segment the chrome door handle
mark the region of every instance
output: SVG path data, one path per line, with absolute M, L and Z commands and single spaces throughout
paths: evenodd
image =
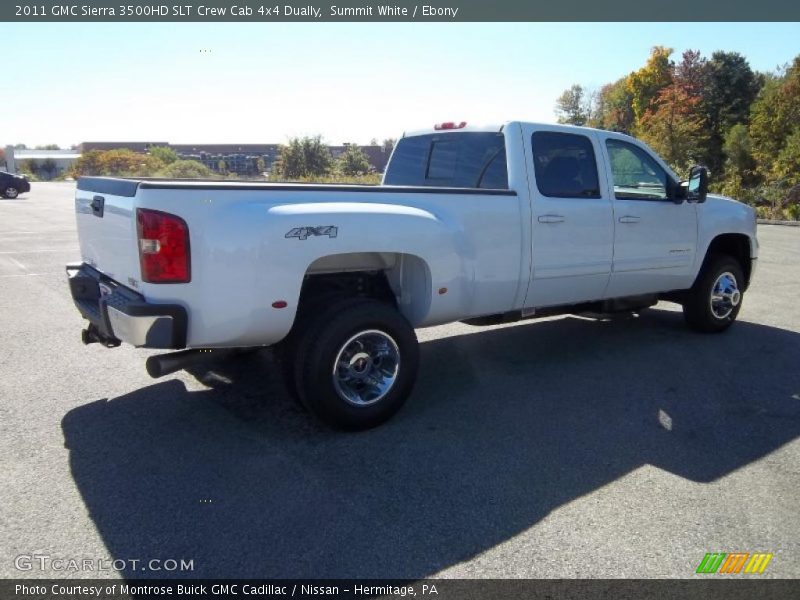
M 541 223 L 559 223 L 564 222 L 565 218 L 563 215 L 551 214 L 547 214 L 538 216 L 538 221 Z
M 639 222 L 640 221 L 640 217 L 636 216 L 626 215 L 619 218 L 619 222 L 622 223 L 629 223 L 634 224 Z

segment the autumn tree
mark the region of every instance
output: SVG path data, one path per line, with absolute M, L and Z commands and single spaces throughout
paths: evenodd
M 150 176 L 163 167 L 163 163 L 154 157 L 127 149 L 104 150 L 91 150 L 82 154 L 80 158 L 73 164 L 71 171 L 72 177 L 89 176 Z
M 691 165 L 701 161 L 701 151 L 705 143 L 705 131 L 702 118 L 695 109 L 700 99 L 690 96 L 683 86 L 673 83 L 660 91 L 651 104 L 651 108 L 642 117 L 637 130 L 640 138 L 647 143 L 678 173 L 685 173 Z
M 800 128 L 800 55 L 798 55 L 782 76 L 769 79 L 765 83 L 752 107 L 750 115 L 750 134 L 752 141 L 753 156 L 758 163 L 759 172 L 766 178 L 787 171 L 783 162 L 790 158 L 787 154 L 787 143 Z
M 627 88 L 631 96 L 631 106 L 637 127 L 648 110 L 658 108 L 652 105 L 659 99 L 659 93 L 673 82 L 673 64 L 670 59 L 673 49 L 661 46 L 655 46 L 652 50 L 646 64 L 638 70 L 631 73 L 626 80 Z
M 589 126 L 625 133 L 631 133 L 634 126 L 634 116 L 632 108 L 632 96 L 627 87 L 627 78 L 621 78 L 615 82 L 602 87 L 595 97 L 593 110 L 588 121 Z

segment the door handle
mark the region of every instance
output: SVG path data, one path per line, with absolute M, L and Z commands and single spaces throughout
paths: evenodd
M 619 222 L 622 223 L 627 223 L 634 224 L 639 222 L 640 221 L 640 217 L 638 216 L 626 215 L 619 218 Z
M 93 215 L 102 218 L 104 214 L 104 197 L 98 195 L 94 197 L 92 201 L 89 205 L 92 211 Z
M 538 216 L 538 221 L 541 223 L 560 223 L 565 221 L 565 217 L 563 215 L 551 214 L 547 214 Z

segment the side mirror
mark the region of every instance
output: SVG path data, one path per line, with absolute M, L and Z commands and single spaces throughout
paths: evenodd
M 693 166 L 690 171 L 686 194 L 687 201 L 701 203 L 705 202 L 708 188 L 708 170 L 702 166 Z

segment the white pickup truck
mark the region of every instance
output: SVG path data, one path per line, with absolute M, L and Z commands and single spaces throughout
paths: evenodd
M 701 332 L 721 332 L 734 322 L 753 274 L 758 248 L 754 209 L 733 200 L 707 194 L 707 170 L 696 166 L 683 183 L 648 146 L 627 135 L 579 127 L 512 122 L 486 128 L 451 122 L 404 135 L 396 145 L 381 186 L 275 184 L 250 182 L 80 178 L 75 203 L 82 262 L 66 266 L 72 295 L 88 326 L 83 332 L 83 342 L 184 350 L 150 357 L 146 366 L 153 377 L 173 372 L 215 349 L 277 346 L 289 390 L 315 414 L 334 426 L 356 429 L 374 426 L 393 416 L 411 393 L 420 358 L 414 329 L 457 321 L 483 326 L 560 313 L 640 310 L 664 299 L 682 304 L 688 325 Z

